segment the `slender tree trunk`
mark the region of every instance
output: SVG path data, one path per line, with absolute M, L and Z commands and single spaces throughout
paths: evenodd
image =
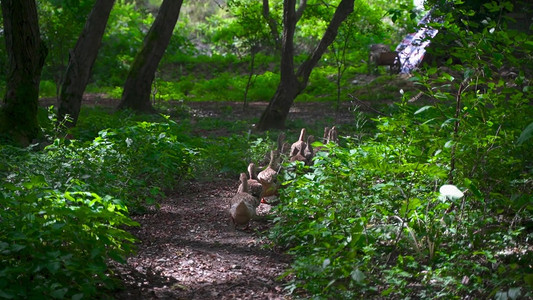
M 311 72 L 331 43 L 335 40 L 338 29 L 342 23 L 354 9 L 354 0 L 342 0 L 339 4 L 330 23 L 329 24 L 324 35 L 310 57 L 304 61 L 295 74 L 294 69 L 294 42 L 293 42 L 295 27 L 305 8 L 306 2 L 302 1 L 297 12 L 295 10 L 296 0 L 284 0 L 283 32 L 281 66 L 281 78 L 277 90 L 266 109 L 261 116 L 257 128 L 262 131 L 275 128 L 279 129 L 284 128 L 287 116 L 295 98 L 304 90 L 307 85 Z
M 87 20 L 84 28 L 78 39 L 77 43 L 73 51 L 71 51 L 65 77 L 61 89 L 58 111 L 58 121 L 62 122 L 67 115 L 71 118 L 65 123 L 69 127 L 73 127 L 76 125 L 81 107 L 82 97 L 89 79 L 93 65 L 98 53 L 108 20 L 111 11 L 114 4 L 115 0 L 97 0 Z
M 28 145 L 34 138 L 38 137 L 40 130 L 37 118 L 40 77 L 47 51 L 45 45 L 40 38 L 37 10 L 35 0 L 2 0 L 1 4 L 4 22 L 4 31 L 9 64 L 6 91 L 4 98 L 0 123 L 0 132 L 9 136 L 18 144 L 22 146 Z
M 142 112 L 153 112 L 155 111 L 150 101 L 151 86 L 154 79 L 157 67 L 168 45 L 178 18 L 183 0 L 164 0 L 160 8 L 157 16 L 152 26 L 144 40 L 142 49 L 135 58 L 125 83 L 121 101 L 117 109 L 131 109 Z
M 246 110 L 248 106 L 248 96 L 249 90 L 252 84 L 252 80 L 255 72 L 255 60 L 256 54 L 257 52 L 256 47 L 252 47 L 251 51 L 250 52 L 251 58 L 249 74 L 245 89 L 243 103 L 243 110 Z

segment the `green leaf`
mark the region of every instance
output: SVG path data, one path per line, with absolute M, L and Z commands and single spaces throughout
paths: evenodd
M 525 141 L 529 140 L 533 135 L 533 122 L 532 122 L 523 130 L 518 139 L 517 142 L 518 145 L 522 145 Z
M 441 128 L 443 128 L 452 123 L 456 121 L 458 121 L 458 119 L 456 118 L 450 118 L 448 119 L 444 122 L 441 124 Z
M 49 270 L 51 274 L 55 274 L 60 268 L 60 263 L 56 261 L 54 262 L 48 262 L 50 263 L 46 264 L 46 268 Z
M 11 293 L 7 293 L 1 290 L 0 291 L 0 297 L 6 299 L 14 299 L 14 295 Z
M 393 286 L 391 286 L 391 287 L 385 290 L 380 294 L 383 296 L 387 296 L 393 292 L 396 288 Z
M 26 182 L 22 185 L 28 189 L 31 189 L 35 187 L 41 187 L 46 186 L 46 182 L 44 176 L 42 175 L 31 176 L 30 182 Z
M 425 106 L 419 109 L 414 113 L 415 115 L 423 112 L 431 108 L 433 108 L 433 106 L 428 106 L 430 105 L 426 106 Z
M 446 148 L 450 148 L 452 147 L 454 142 L 452 141 L 454 140 L 450 140 L 446 142 L 444 146 Z
M 361 271 L 357 268 L 351 272 L 351 278 L 358 283 L 361 283 L 366 277 L 362 271 Z
M 26 245 L 14 244 L 11 246 L 11 250 L 14 252 L 17 252 L 21 250 L 26 248 Z
M 524 277 L 524 281 L 528 284 L 530 288 L 533 288 L 533 273 L 529 274 L 525 274 Z
M 465 181 L 465 186 L 467 186 L 470 191 L 476 196 L 480 198 L 484 197 L 483 196 L 481 192 L 477 187 L 470 179 L 466 178 Z
M 518 299 L 521 295 L 521 288 L 519 287 L 512 287 L 514 288 L 510 288 L 507 293 L 510 299 Z
M 83 293 L 80 293 L 73 295 L 71 299 L 74 300 L 80 300 L 84 298 L 84 294 Z
M 63 289 L 58 289 L 51 292 L 50 294 L 53 298 L 62 299 L 63 299 L 68 290 L 68 288 L 61 288 Z
M 322 268 L 324 269 L 328 266 L 330 265 L 331 261 L 329 258 L 328 258 L 324 259 L 324 260 L 322 264 Z

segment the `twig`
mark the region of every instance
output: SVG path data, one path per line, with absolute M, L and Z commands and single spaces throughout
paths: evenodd
M 391 116 L 375 109 L 369 105 L 351 94 L 348 95 L 354 100 L 361 104 L 370 110 L 382 116 Z

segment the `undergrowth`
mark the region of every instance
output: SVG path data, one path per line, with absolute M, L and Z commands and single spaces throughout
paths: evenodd
M 533 297 L 533 275 L 531 271 L 533 228 L 533 177 L 531 149 L 533 136 L 530 71 L 526 66 L 531 66 L 531 42 L 523 34 L 494 30 L 494 21 L 490 21 L 478 33 L 466 32 L 452 23 L 446 23 L 449 37 L 462 46 L 445 48 L 463 64 L 455 64 L 451 58 L 445 68 L 431 67 L 411 78 L 416 90 L 405 90 L 394 114 L 373 119 L 378 131 L 355 138 L 345 138 L 341 146 L 331 145 L 315 156 L 312 166 L 291 166 L 283 175 L 285 188 L 280 192 L 281 203 L 274 209 L 277 216 L 270 237 L 275 245 L 291 254 L 295 260 L 285 275 L 291 275 L 287 290 L 297 297 L 317 299 L 364 299 L 375 298 L 398 299 L 517 299 Z M 423 106 L 412 100 L 420 90 L 429 101 Z M 501 75 L 506 68 L 515 70 L 515 77 L 509 78 Z M 505 51 L 512 39 L 516 44 L 515 52 Z M 494 52 L 501 53 L 496 60 L 490 60 Z M 459 196 L 450 196 L 446 191 L 451 189 Z M 464 45 L 470 45 L 471 51 L 464 51 Z

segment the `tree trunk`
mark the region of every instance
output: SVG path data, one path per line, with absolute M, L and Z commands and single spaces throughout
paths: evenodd
M 82 97 L 89 79 L 93 65 L 98 53 L 108 20 L 111 11 L 115 1 L 113 0 L 97 0 L 89 15 L 84 28 L 78 39 L 77 43 L 73 51 L 71 51 L 65 77 L 61 89 L 58 111 L 58 121 L 62 122 L 67 115 L 70 117 L 65 124 L 68 128 L 76 125 L 81 107 Z
M 40 130 L 37 118 L 39 90 L 40 77 L 47 51 L 46 47 L 40 37 L 37 10 L 35 0 L 2 0 L 1 4 L 4 22 L 4 31 L 9 64 L 6 91 L 1 117 L 0 131 L 10 137 L 18 144 L 26 147 L 34 138 L 38 137 Z
M 254 75 L 255 69 L 255 59 L 257 52 L 256 47 L 252 45 L 250 53 L 251 57 L 249 74 L 245 88 L 243 103 L 243 111 L 247 109 L 248 107 L 248 96 L 249 90 L 252 84 L 252 80 Z
M 143 47 L 135 58 L 125 83 L 121 101 L 117 109 L 131 109 L 141 112 L 153 112 L 155 111 L 150 101 L 151 86 L 154 79 L 157 67 L 168 45 L 178 18 L 183 0 L 164 0 L 160 8 L 157 16 L 143 43 Z
M 335 40 L 338 29 L 342 23 L 354 9 L 354 0 L 342 0 L 339 4 L 330 23 L 329 24 L 323 37 L 309 58 L 303 62 L 296 73 L 294 71 L 294 45 L 293 41 L 295 26 L 305 7 L 305 1 L 301 2 L 298 12 L 295 11 L 296 0 L 284 0 L 283 34 L 282 45 L 281 72 L 281 78 L 277 90 L 266 109 L 261 116 L 257 128 L 261 131 L 275 128 L 279 129 L 284 128 L 286 119 L 294 100 L 305 88 L 308 82 L 311 72 L 331 43 Z

